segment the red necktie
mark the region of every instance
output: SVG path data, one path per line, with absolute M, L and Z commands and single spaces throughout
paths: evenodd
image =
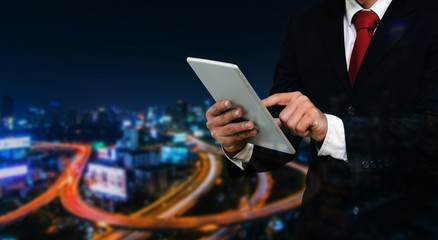
M 352 20 L 355 26 L 357 32 L 357 36 L 354 45 L 351 56 L 349 68 L 349 78 L 351 86 L 354 86 L 359 68 L 366 51 L 373 35 L 374 30 L 379 22 L 379 18 L 377 14 L 372 11 L 365 10 L 361 10 L 354 15 Z

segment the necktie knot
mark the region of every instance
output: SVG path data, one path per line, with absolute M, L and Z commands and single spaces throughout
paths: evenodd
M 379 19 L 378 15 L 374 12 L 370 10 L 363 10 L 359 11 L 354 15 L 352 20 L 356 28 L 356 31 L 359 31 L 361 29 L 366 28 L 371 32 L 375 29 L 379 21 Z

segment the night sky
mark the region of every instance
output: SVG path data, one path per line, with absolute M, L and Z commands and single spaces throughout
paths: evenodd
M 267 95 L 272 78 L 280 43 L 289 16 L 298 10 L 316 1 L 314 0 L 266 1 L 163 1 L 68 0 L 46 1 L 0 0 L 0 96 L 7 95 L 13 97 L 16 111 L 30 106 L 45 107 L 52 101 L 58 101 L 62 107 L 93 108 L 100 106 L 114 106 L 138 110 L 148 106 L 169 106 L 174 104 L 177 99 L 183 99 L 190 103 L 198 104 L 210 96 L 186 61 L 187 56 L 207 58 L 235 63 L 240 67 L 261 98 Z

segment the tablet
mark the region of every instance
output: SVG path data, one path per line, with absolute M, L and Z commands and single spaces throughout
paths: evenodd
M 248 142 L 252 143 L 259 146 L 291 154 L 295 154 L 295 150 L 279 127 L 250 84 L 246 79 L 237 65 L 228 63 L 199 58 L 188 57 L 187 61 L 198 77 L 216 102 L 227 99 L 231 101 L 234 106 L 241 106 L 244 110 L 244 114 L 243 119 L 253 120 L 259 132 L 255 137 L 249 139 Z

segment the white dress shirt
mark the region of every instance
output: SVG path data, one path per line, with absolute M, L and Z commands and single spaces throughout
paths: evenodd
M 346 147 L 344 126 L 342 120 L 335 116 L 329 114 L 325 114 L 328 122 L 328 128 L 326 136 L 322 144 L 318 149 L 318 156 L 330 156 L 336 159 L 348 161 Z M 344 35 L 345 57 L 347 65 L 347 71 L 348 69 L 351 55 L 356 37 L 356 30 L 354 24 L 352 23 L 352 19 L 355 13 L 364 9 L 354 0 L 345 0 L 346 13 L 345 13 L 343 22 L 344 30 Z M 248 143 L 237 155 L 230 157 L 225 154 L 227 158 L 237 166 L 243 170 L 244 168 L 251 158 L 254 146 L 253 144 Z M 377 0 L 369 10 L 373 11 L 382 19 L 392 0 Z

